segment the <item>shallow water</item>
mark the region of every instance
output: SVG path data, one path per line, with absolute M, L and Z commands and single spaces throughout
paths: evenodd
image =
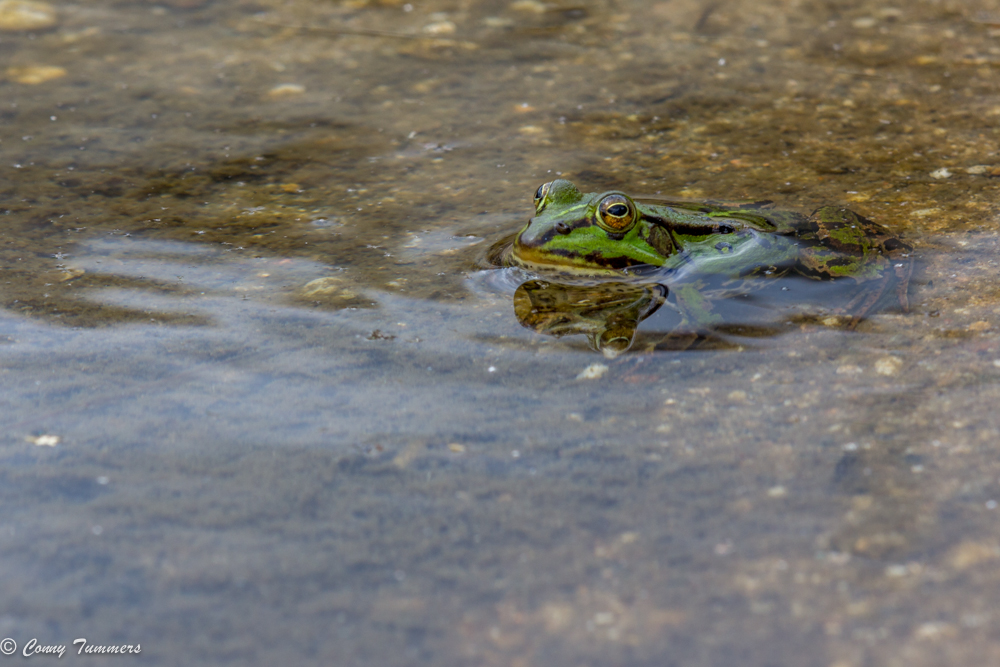
M 1000 2 L 649 2 L 228 2 L 168 0 L 160 4 L 98 1 L 59 5 L 48 28 L 0 31 L 0 399 L 3 516 L 0 522 L 0 637 L 43 644 L 139 644 L 148 664 L 521 665 L 713 665 L 852 667 L 1000 662 L 998 399 L 1000 395 L 1000 281 L 997 277 Z M 907 313 L 877 313 L 852 330 L 814 318 L 764 317 L 766 327 L 729 327 L 711 341 L 685 348 L 662 343 L 675 321 L 666 307 L 642 323 L 633 351 L 607 361 L 579 336 L 547 338 L 517 324 L 506 278 L 482 273 L 476 263 L 488 243 L 524 224 L 536 186 L 560 174 L 588 189 L 691 198 L 762 199 L 804 212 L 824 203 L 847 204 L 907 239 L 920 261 Z

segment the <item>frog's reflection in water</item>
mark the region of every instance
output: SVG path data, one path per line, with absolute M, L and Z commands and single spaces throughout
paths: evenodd
M 613 282 L 591 285 L 570 285 L 535 279 L 522 283 L 516 290 L 513 298 L 515 315 L 522 325 L 539 333 L 558 337 L 573 334 L 585 334 L 592 349 L 602 352 L 606 358 L 613 358 L 629 349 L 632 345 L 639 323 L 652 314 L 666 301 L 668 291 L 666 286 L 655 283 L 644 284 Z

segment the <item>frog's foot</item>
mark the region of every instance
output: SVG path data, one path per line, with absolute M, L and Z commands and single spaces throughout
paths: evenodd
M 607 331 L 590 333 L 587 337 L 591 349 L 601 352 L 606 359 L 612 360 L 630 349 L 632 345 L 635 331 L 634 329 L 630 332 L 615 332 Z
M 896 298 L 903 313 L 909 312 L 908 293 L 908 288 L 913 266 L 913 261 L 894 262 L 892 273 L 887 272 L 880 278 L 870 282 L 843 308 L 842 312 L 851 314 L 851 321 L 846 328 L 852 331 L 868 314 L 872 312 L 885 295 L 890 284 L 894 285 Z
M 847 330 L 854 330 L 859 323 L 872 311 L 875 306 L 881 299 L 889 282 L 889 276 L 885 276 L 877 281 L 874 285 L 867 286 L 843 308 L 843 312 L 851 314 L 851 320 L 847 326 Z
M 667 334 L 659 340 L 653 346 L 654 349 L 677 351 L 684 351 L 689 349 L 706 336 L 691 330 L 675 330 Z
M 913 269 L 914 262 L 911 260 L 903 262 L 895 262 L 893 268 L 894 273 L 897 281 L 896 286 L 896 290 L 897 298 L 903 312 L 909 313 L 908 292 L 909 284 Z

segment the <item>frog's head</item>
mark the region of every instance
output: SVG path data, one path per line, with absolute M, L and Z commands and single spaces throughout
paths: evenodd
M 628 267 L 642 265 L 662 265 L 674 249 L 669 233 L 644 214 L 642 209 L 628 196 L 619 192 L 582 194 L 570 181 L 556 180 L 539 187 L 534 198 L 535 214 L 515 238 L 511 258 L 514 263 L 530 269 L 556 269 L 587 273 L 615 272 Z

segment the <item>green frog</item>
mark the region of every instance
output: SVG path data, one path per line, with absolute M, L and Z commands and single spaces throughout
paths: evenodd
M 816 280 L 850 280 L 857 286 L 854 296 L 834 311 L 849 314 L 848 327 L 852 328 L 880 304 L 893 299 L 904 311 L 908 310 L 907 290 L 912 266 L 910 247 L 881 226 L 848 209 L 837 206 L 822 206 L 807 216 L 795 212 L 776 210 L 766 201 L 736 204 L 663 200 L 639 202 L 623 192 L 583 193 L 565 179 L 540 185 L 534 197 L 535 214 L 515 236 L 492 246 L 488 259 L 495 266 L 517 266 L 553 282 L 619 282 L 624 279 L 667 285 L 682 319 L 682 328 L 700 332 L 723 321 L 712 302 L 765 285 L 766 279 L 795 274 Z

